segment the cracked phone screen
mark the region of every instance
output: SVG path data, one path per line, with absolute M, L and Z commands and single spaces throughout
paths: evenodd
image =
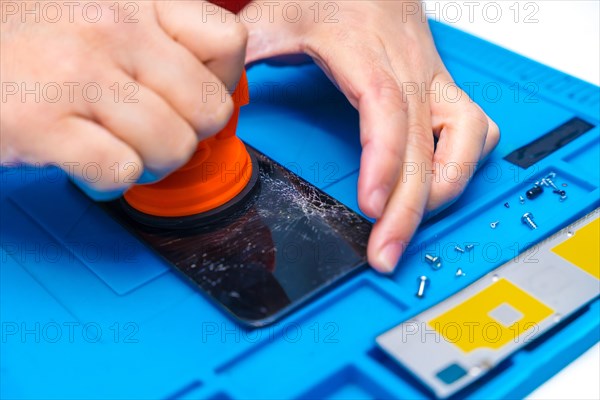
M 105 204 L 107 211 L 123 225 L 139 237 L 203 291 L 235 317 L 248 325 L 261 326 L 272 322 L 342 278 L 366 265 L 366 249 L 371 223 L 344 205 L 256 150 L 249 148 L 258 161 L 259 179 L 253 193 L 242 206 L 218 221 L 185 230 L 152 228 L 137 222 L 124 212 L 118 201 Z

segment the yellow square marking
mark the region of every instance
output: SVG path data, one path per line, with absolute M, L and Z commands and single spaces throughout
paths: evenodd
M 575 232 L 573 236 L 552 249 L 553 252 L 596 278 L 600 280 L 600 218 L 596 218 L 595 220 Z
M 454 344 L 464 352 L 469 352 L 481 348 L 499 349 L 512 341 L 518 341 L 520 336 L 553 314 L 555 311 L 504 278 L 499 280 L 450 310 L 428 322 L 430 326 L 449 342 Z M 520 319 L 508 326 L 490 316 L 491 312 L 503 305 L 511 307 L 518 312 Z

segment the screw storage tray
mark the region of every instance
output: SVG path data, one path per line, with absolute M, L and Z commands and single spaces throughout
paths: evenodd
M 460 200 L 422 225 L 396 273 L 387 277 L 366 269 L 271 326 L 250 330 L 230 319 L 146 247 L 79 192 L 56 170 L 27 167 L 1 170 L 0 212 L 1 218 L 0 318 L 2 328 L 0 378 L 0 397 L 9 398 L 434 398 L 434 391 L 377 346 L 375 338 L 454 295 L 520 254 L 536 260 L 535 245 L 598 207 L 600 200 L 599 122 L 600 96 L 598 88 L 447 26 L 431 22 L 437 46 L 453 77 L 500 126 L 503 140 L 478 172 Z M 315 65 L 288 67 L 257 65 L 248 70 L 252 103 L 242 111 L 238 133 L 245 141 L 358 212 L 356 192 L 360 151 L 357 114 Z M 599 340 L 600 305 L 598 295 L 546 333 L 520 349 L 459 392 L 460 397 L 482 398 L 523 397 Z M 504 158 L 553 132 L 576 117 L 590 126 L 585 132 L 562 142 L 526 169 Z M 550 172 L 557 174 L 553 181 L 568 194 L 564 202 L 548 188 L 537 198 L 520 204 L 519 197 Z M 423 298 L 415 297 L 418 276 L 426 274 L 431 281 Z M 533 212 L 538 229 L 532 231 L 520 221 L 524 212 Z M 443 266 L 435 271 L 424 260 L 425 254 L 442 256 Z M 455 246 L 465 247 L 474 243 L 472 251 L 457 253 Z M 493 221 L 500 221 L 495 230 L 489 227 Z M 466 276 L 455 276 L 460 267 Z

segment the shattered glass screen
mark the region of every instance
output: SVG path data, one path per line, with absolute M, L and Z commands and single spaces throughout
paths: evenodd
M 105 207 L 120 223 L 136 234 L 217 302 L 237 318 L 250 325 L 259 326 L 272 322 L 336 281 L 366 264 L 366 248 L 371 223 L 337 201 L 257 151 L 249 149 L 256 157 L 259 167 L 259 181 L 253 193 L 241 208 L 219 221 L 189 230 L 161 230 L 140 224 L 124 213 L 118 201 L 110 203 Z

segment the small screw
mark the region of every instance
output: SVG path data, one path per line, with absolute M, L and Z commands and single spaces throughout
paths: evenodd
M 561 196 L 561 197 L 566 196 L 566 191 L 562 190 L 557 190 L 559 189 L 555 190 L 552 192 Z
M 466 273 L 460 268 L 458 268 L 455 275 L 457 277 L 462 277 L 466 276 Z
M 441 268 L 442 264 L 442 261 L 440 257 L 438 256 L 433 256 L 429 254 L 425 254 L 425 260 L 433 267 L 431 268 L 437 269 Z
M 457 244 L 454 248 L 455 251 L 460 253 L 464 253 L 466 251 L 459 246 Z
M 532 230 L 533 230 L 537 229 L 537 225 L 534 223 L 533 218 L 533 214 L 532 214 L 529 212 L 528 212 L 524 214 L 521 219 L 522 223 L 526 225 Z
M 519 200 L 520 204 L 524 204 L 525 202 L 525 198 L 524 200 L 523 196 L 519 196 Z
M 558 199 L 562 202 L 566 200 L 567 199 L 567 195 L 565 194 L 566 195 L 561 195 L 560 199 Z
M 504 204 L 505 209 L 506 208 L 510 208 L 510 204 L 507 202 L 505 203 Z
M 420 276 L 417 280 L 419 284 L 417 294 L 416 292 L 416 297 L 423 298 L 425 294 L 426 285 L 427 286 L 429 282 L 429 279 L 425 276 Z
M 495 221 L 491 223 L 490 222 L 490 226 L 492 229 L 496 229 L 496 228 L 500 221 Z
M 466 245 L 466 250 L 468 251 L 472 251 L 474 247 L 474 245 L 473 244 L 470 244 Z
M 554 190 L 558 190 L 557 186 L 554 183 L 550 177 L 545 177 L 541 182 L 542 185 L 548 186 L 554 189 Z

